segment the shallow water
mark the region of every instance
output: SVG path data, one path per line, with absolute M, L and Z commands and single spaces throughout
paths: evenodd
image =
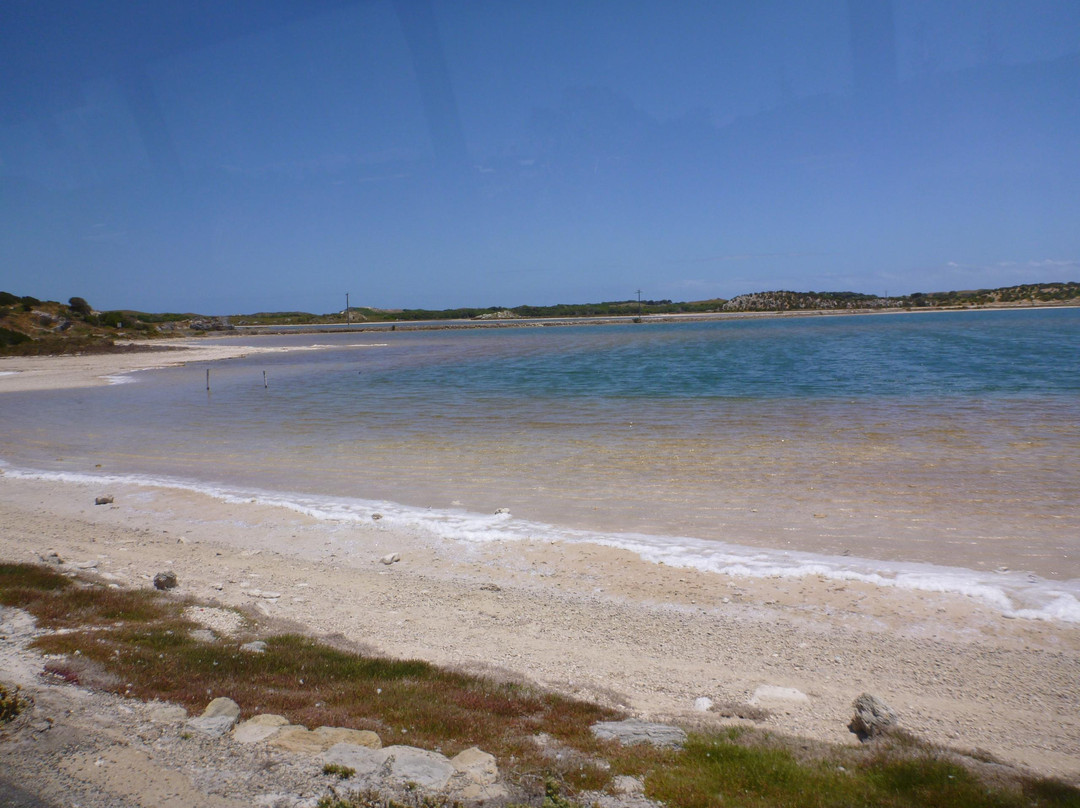
M 508 506 L 528 535 L 562 537 L 568 529 L 656 538 L 654 545 L 693 547 L 700 556 L 718 541 L 776 550 L 991 570 L 1006 567 L 1062 583 L 1080 575 L 1080 309 L 790 318 L 656 324 L 243 338 L 253 344 L 333 346 L 324 350 L 260 355 L 211 365 L 212 393 L 205 390 L 206 365 L 132 374 L 137 383 L 103 388 L 9 395 L 0 399 L 2 457 L 15 466 L 56 471 L 166 476 L 199 484 L 245 487 L 342 503 L 352 500 L 422 508 L 450 537 L 469 538 L 471 516 Z

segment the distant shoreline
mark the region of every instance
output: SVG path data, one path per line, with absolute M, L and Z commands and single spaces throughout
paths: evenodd
M 633 315 L 490 319 L 428 320 L 318 324 L 238 325 L 227 331 L 213 332 L 214 337 L 230 337 L 245 334 L 295 334 L 337 332 L 445 330 L 576 326 L 581 325 L 629 325 L 672 322 L 715 321 L 788 317 L 846 316 L 978 311 L 1060 309 L 1080 308 L 1076 303 L 1039 302 L 1034 304 L 1005 303 L 974 306 L 922 307 L 899 307 L 884 309 L 807 309 L 764 311 L 698 312 Z

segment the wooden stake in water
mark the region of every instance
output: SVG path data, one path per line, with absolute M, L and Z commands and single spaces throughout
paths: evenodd
M 263 373 L 264 387 L 264 389 L 268 387 L 267 382 L 266 373 L 265 369 L 262 373 Z
M 211 369 L 207 368 L 206 373 L 206 387 L 207 391 L 210 391 L 210 370 Z

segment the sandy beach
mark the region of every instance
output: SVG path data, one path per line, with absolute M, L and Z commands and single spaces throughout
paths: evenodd
M 239 344 L 211 345 L 201 344 L 198 339 L 170 339 L 144 343 L 163 350 L 126 353 L 59 356 L 18 356 L 0 357 L 0 393 L 101 386 L 116 383 L 123 374 L 146 370 L 179 366 L 191 363 L 237 358 L 260 352 L 274 352 L 280 349 Z
M 108 491 L 116 501 L 107 507 L 92 504 L 104 492 L 87 485 L 0 478 L 0 556 L 13 561 L 34 561 L 49 550 L 122 586 L 148 587 L 155 572 L 174 569 L 183 593 L 284 618 L 315 634 L 339 634 L 387 654 L 473 669 L 510 671 L 563 691 L 625 707 L 637 715 L 710 724 L 739 722 L 728 716 L 754 700 L 769 713 L 759 725 L 795 735 L 843 743 L 857 743 L 846 727 L 853 697 L 868 690 L 893 704 L 906 728 L 927 740 L 964 749 L 981 748 L 1006 761 L 1076 782 L 1080 779 L 1080 668 L 1076 627 L 1043 621 L 1007 620 L 971 598 L 922 594 L 817 580 L 755 580 L 703 574 L 644 563 L 629 553 L 585 545 L 462 546 L 366 525 L 332 525 L 265 505 L 228 504 L 194 493 L 134 486 Z M 762 686 L 797 689 L 801 695 L 762 698 Z M 694 710 L 694 700 L 704 696 L 716 703 L 708 713 Z M 394 551 L 402 561 L 386 566 L 378 560 Z
M 265 503 L 228 503 L 200 493 L 132 484 L 116 486 L 19 478 L 0 474 L 0 558 L 30 563 L 53 549 L 71 566 L 84 568 L 121 586 L 150 587 L 153 574 L 171 568 L 180 577 L 179 593 L 272 615 L 313 634 L 339 634 L 382 653 L 471 669 L 505 671 L 569 693 L 624 707 L 637 716 L 707 725 L 745 722 L 751 705 L 762 709 L 755 724 L 784 733 L 839 743 L 858 743 L 847 728 L 853 699 L 865 690 L 888 701 L 907 730 L 929 741 L 967 750 L 981 749 L 1007 762 L 1080 783 L 1080 632 L 1075 624 L 1007 618 L 978 599 L 817 578 L 753 579 L 646 563 L 632 553 L 594 545 L 527 541 L 467 544 L 387 527 L 380 519 L 361 524 L 319 520 Z M 106 384 L 106 377 L 143 368 L 243 355 L 253 348 L 230 344 L 162 354 L 0 360 L 0 391 Z M 94 498 L 106 494 L 115 497 L 111 505 L 95 506 Z M 701 696 L 714 702 L 709 711 L 694 709 Z M 399 563 L 379 563 L 389 553 L 401 554 Z

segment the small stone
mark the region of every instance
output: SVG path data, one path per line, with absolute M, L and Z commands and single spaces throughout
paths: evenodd
M 113 504 L 114 500 L 113 496 L 109 495 L 101 496 L 95 498 L 95 505 L 104 505 Z
M 62 565 L 64 562 L 56 550 L 49 550 L 46 554 L 39 556 L 43 563 L 53 565 Z
M 392 553 L 384 556 L 380 558 L 380 562 L 385 565 L 390 565 L 394 563 L 399 562 L 401 558 L 400 554 L 396 553 Z
M 230 698 L 223 697 L 219 697 L 212 700 L 203 711 L 202 716 L 207 717 L 226 715 L 234 718 L 238 718 L 240 714 L 240 708 L 238 704 Z
M 378 521 L 382 519 L 383 515 L 380 513 L 372 513 L 371 517 L 373 521 Z
M 153 584 L 156 589 L 164 591 L 176 588 L 178 584 L 178 580 L 174 571 L 163 571 L 155 575 L 153 579 Z
M 848 726 L 850 731 L 857 735 L 860 740 L 867 741 L 887 731 L 897 723 L 898 717 L 894 710 L 882 700 L 868 693 L 863 693 L 853 701 L 854 716 Z
M 254 653 L 265 653 L 267 647 L 267 643 L 261 640 L 257 640 L 248 643 L 242 644 L 239 650 Z
M 712 699 L 702 696 L 704 697 L 698 697 L 694 702 L 694 711 L 705 712 L 709 711 L 713 705 Z
M 498 592 L 502 590 L 497 584 L 491 583 L 486 583 L 478 587 L 482 590 L 487 591 Z
M 510 509 L 506 507 L 500 507 L 495 510 L 495 515 L 510 515 Z

